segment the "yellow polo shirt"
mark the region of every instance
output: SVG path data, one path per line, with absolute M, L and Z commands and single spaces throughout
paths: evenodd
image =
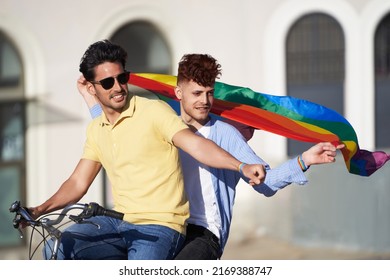
M 114 209 L 125 214 L 124 220 L 136 224 L 157 224 L 167 226 L 181 233 L 185 232 L 184 224 L 189 215 L 189 206 L 185 193 L 181 167 L 179 159 L 178 149 L 173 145 L 172 138 L 178 131 L 188 128 L 169 105 L 159 100 L 153 100 L 138 96 L 130 96 L 131 98 L 127 108 L 122 113 L 114 125 L 110 125 L 104 113 L 99 117 L 93 120 L 88 127 L 86 141 L 82 158 L 100 162 L 106 171 L 112 186 Z

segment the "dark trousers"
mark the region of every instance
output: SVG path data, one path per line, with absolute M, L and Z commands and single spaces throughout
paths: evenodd
M 180 252 L 176 255 L 175 259 L 180 260 L 218 260 L 221 256 L 221 250 L 219 240 L 213 233 L 204 227 L 191 224 L 188 224 L 185 242 Z

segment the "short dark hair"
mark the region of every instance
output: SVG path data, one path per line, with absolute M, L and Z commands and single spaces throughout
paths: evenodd
M 94 43 L 88 47 L 80 61 L 79 71 L 83 74 L 86 80 L 90 81 L 94 81 L 95 75 L 94 68 L 99 65 L 105 62 L 117 62 L 121 63 L 124 69 L 126 64 L 127 53 L 121 46 L 114 44 L 108 40 L 103 40 Z
M 192 80 L 198 84 L 204 86 L 214 86 L 216 80 L 221 74 L 221 65 L 211 55 L 205 54 L 185 54 L 179 63 L 178 70 L 177 82 L 178 84 L 183 81 L 190 81 Z

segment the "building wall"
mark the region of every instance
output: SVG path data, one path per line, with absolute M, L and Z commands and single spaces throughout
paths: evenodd
M 119 0 L 114 1 L 90 0 L 79 1 L 27 0 L 0 0 L 0 29 L 10 37 L 20 52 L 24 68 L 26 98 L 36 99 L 56 110 L 61 117 L 59 121 L 51 122 L 53 115 L 43 112 L 42 121 L 27 130 L 27 198 L 30 205 L 38 204 L 55 192 L 61 183 L 68 177 L 79 160 L 85 138 L 85 129 L 90 118 L 87 110 L 76 89 L 79 61 L 87 46 L 97 40 L 109 37 L 124 24 L 133 20 L 143 19 L 151 22 L 160 30 L 171 49 L 175 66 L 183 54 L 193 52 L 209 53 L 218 59 L 223 68 L 222 82 L 249 87 L 257 91 L 280 95 L 286 95 L 285 62 L 285 38 L 292 23 L 304 14 L 318 11 L 326 13 L 338 20 L 343 29 L 346 42 L 346 72 L 345 91 L 346 117 L 354 127 L 358 135 L 361 147 L 369 150 L 374 148 L 374 135 L 373 36 L 376 26 L 384 15 L 390 12 L 390 0 L 335 0 L 321 1 L 289 0 L 263 1 L 205 0 L 190 1 L 168 0 L 163 1 Z M 239 187 L 231 236 L 231 243 L 256 234 L 271 234 L 291 242 L 311 246 L 342 247 L 346 249 L 390 252 L 390 238 L 389 165 L 367 179 L 348 174 L 341 157 L 334 166 L 312 167 L 308 173 L 309 185 L 302 187 L 292 185 L 271 198 L 253 196 L 251 190 L 243 184 Z M 274 167 L 286 160 L 286 140 L 282 137 L 258 131 L 250 142 L 255 151 Z M 101 180 L 97 179 L 84 201 L 102 200 Z M 32 109 L 31 114 L 39 114 Z

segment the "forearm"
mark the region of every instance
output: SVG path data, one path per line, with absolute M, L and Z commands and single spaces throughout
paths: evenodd
M 192 156 L 200 162 L 208 166 L 221 169 L 226 169 L 238 171 L 238 168 L 241 162 L 232 156 L 232 155 L 221 148 L 213 142 L 207 139 L 203 139 L 196 148 L 192 150 Z
M 177 133 L 174 137 L 174 141 L 175 145 L 190 155 L 198 161 L 208 166 L 220 169 L 238 170 L 238 168 L 241 162 L 239 161 L 230 154 L 221 148 L 212 141 L 196 135 L 188 129 L 186 129 Z
M 295 183 L 293 184 L 303 185 L 307 183 L 307 179 L 304 173 L 298 163 L 296 158 L 294 158 L 289 160 L 274 168 L 267 170 L 267 175 L 265 180 L 265 184 L 269 185 L 273 190 L 281 189 L 290 184 Z
M 84 189 L 75 187 L 75 183 L 70 179 L 69 179 L 63 183 L 56 193 L 43 203 L 37 207 L 31 208 L 32 214 L 37 217 L 63 208 L 68 205 L 74 203 L 78 202 L 84 195 L 86 191 L 82 190 Z
M 297 161 L 297 157 L 287 161 L 281 165 L 275 168 L 269 169 L 271 168 L 267 167 L 267 174 L 265 180 L 263 184 L 255 185 L 254 188 L 256 191 L 268 197 L 274 195 L 278 191 L 291 184 L 304 185 L 308 182 L 306 177 L 300 167 Z
M 259 184 L 264 181 L 265 176 L 264 165 L 260 164 L 244 164 L 210 140 L 204 138 L 196 135 L 188 129 L 183 129 L 183 130 L 175 134 L 173 138 L 173 143 L 198 161 L 208 166 L 220 169 L 227 169 L 237 171 L 250 180 L 247 182 L 251 185 Z

